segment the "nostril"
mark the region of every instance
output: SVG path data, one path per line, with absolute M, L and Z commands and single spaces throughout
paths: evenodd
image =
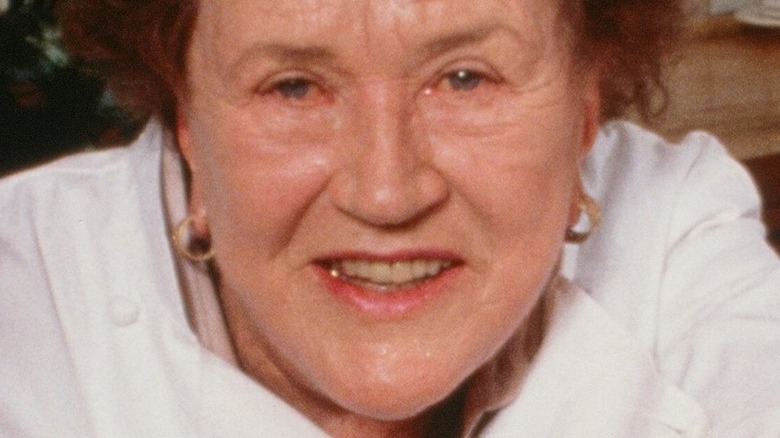
M 419 168 L 411 173 L 388 175 L 375 174 L 369 175 L 357 175 L 353 172 L 345 172 L 333 178 L 329 188 L 329 196 L 332 203 L 337 209 L 354 218 L 371 225 L 383 227 L 405 225 L 419 220 L 429 214 L 448 199 L 449 195 L 447 180 L 439 172 L 425 168 Z

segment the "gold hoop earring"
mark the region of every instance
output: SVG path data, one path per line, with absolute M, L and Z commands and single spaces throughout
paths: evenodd
M 583 213 L 587 216 L 589 224 L 588 229 L 584 231 L 576 231 L 570 227 L 566 231 L 565 241 L 568 243 L 573 243 L 578 244 L 586 241 L 593 231 L 597 228 L 601 221 L 601 211 L 599 206 L 596 201 L 587 195 L 583 194 L 578 203 L 581 214 Z
M 171 236 L 175 247 L 178 253 L 193 262 L 204 262 L 214 258 L 215 252 L 210 242 L 203 239 L 187 239 L 185 236 L 191 235 L 189 229 L 194 221 L 193 216 L 188 216 L 177 225 Z

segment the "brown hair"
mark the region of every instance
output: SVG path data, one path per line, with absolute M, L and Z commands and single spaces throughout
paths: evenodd
M 655 111 L 652 98 L 658 93 L 665 99 L 665 91 L 662 81 L 662 60 L 676 45 L 684 21 L 680 0 L 584 0 L 581 50 L 587 53 L 592 62 L 599 62 L 601 73 L 602 119 L 614 118 L 624 114 L 629 106 L 634 105 L 642 117 L 649 118 Z
M 197 0 L 145 0 L 141 2 L 130 0 L 67 0 L 58 4 L 57 11 L 63 31 L 63 39 L 73 57 L 86 71 L 104 79 L 120 104 L 140 116 L 155 114 L 171 127 L 174 120 L 176 94 L 181 91 L 185 83 L 186 69 L 186 56 L 197 13 Z
M 105 79 L 120 103 L 138 114 L 155 114 L 170 126 L 174 119 L 176 96 L 185 84 L 187 51 L 197 13 L 197 0 L 145 0 L 141 2 L 126 0 L 67 0 L 58 7 L 66 43 L 72 55 L 88 70 Z M 674 44 L 682 17 L 680 0 L 579 0 L 583 3 L 567 3 L 573 0 L 562 0 L 565 5 L 574 5 L 573 21 L 577 42 L 576 49 L 587 62 L 597 62 L 601 66 L 602 120 L 622 115 L 633 104 L 645 117 L 653 112 L 652 98 L 661 89 L 661 63 L 663 54 Z

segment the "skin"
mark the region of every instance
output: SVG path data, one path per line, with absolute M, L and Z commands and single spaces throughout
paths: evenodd
M 224 309 L 243 369 L 335 436 L 413 436 L 424 428 L 427 414 L 488 360 L 519 330 L 554 272 L 567 226 L 578 218 L 579 163 L 592 142 L 599 114 L 596 75 L 572 67 L 571 52 L 554 6 L 546 0 L 328 0 L 227 0 L 202 3 L 188 58 L 188 94 L 181 97 L 177 132 L 181 149 L 192 171 L 190 209 L 200 233 L 209 234 L 216 251 Z M 426 295 L 413 285 L 409 296 L 426 296 L 400 312 L 372 312 L 339 298 L 322 274 L 321 262 L 346 255 L 390 261 L 418 257 L 455 259 L 456 267 L 426 284 L 434 291 Z M 373 285 L 359 285 L 371 298 Z

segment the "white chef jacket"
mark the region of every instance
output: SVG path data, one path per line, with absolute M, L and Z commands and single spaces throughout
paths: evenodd
M 679 145 L 671 145 L 632 124 L 617 122 L 604 126 L 583 167 L 584 186 L 604 210 L 602 224 L 585 244 L 565 247 L 561 279 L 553 291 L 555 303 L 545 338 L 516 399 L 493 418 L 480 435 L 487 437 L 660 437 L 673 436 L 780 437 L 780 261 L 764 241 L 757 196 L 749 177 L 711 136 L 693 133 Z M 181 284 L 169 242 L 161 183 L 161 150 L 170 140 L 158 124 L 152 123 L 130 147 L 80 154 L 3 180 L 0 189 L 0 437 L 318 437 L 324 433 L 290 406 L 202 345 L 190 327 L 182 299 Z

